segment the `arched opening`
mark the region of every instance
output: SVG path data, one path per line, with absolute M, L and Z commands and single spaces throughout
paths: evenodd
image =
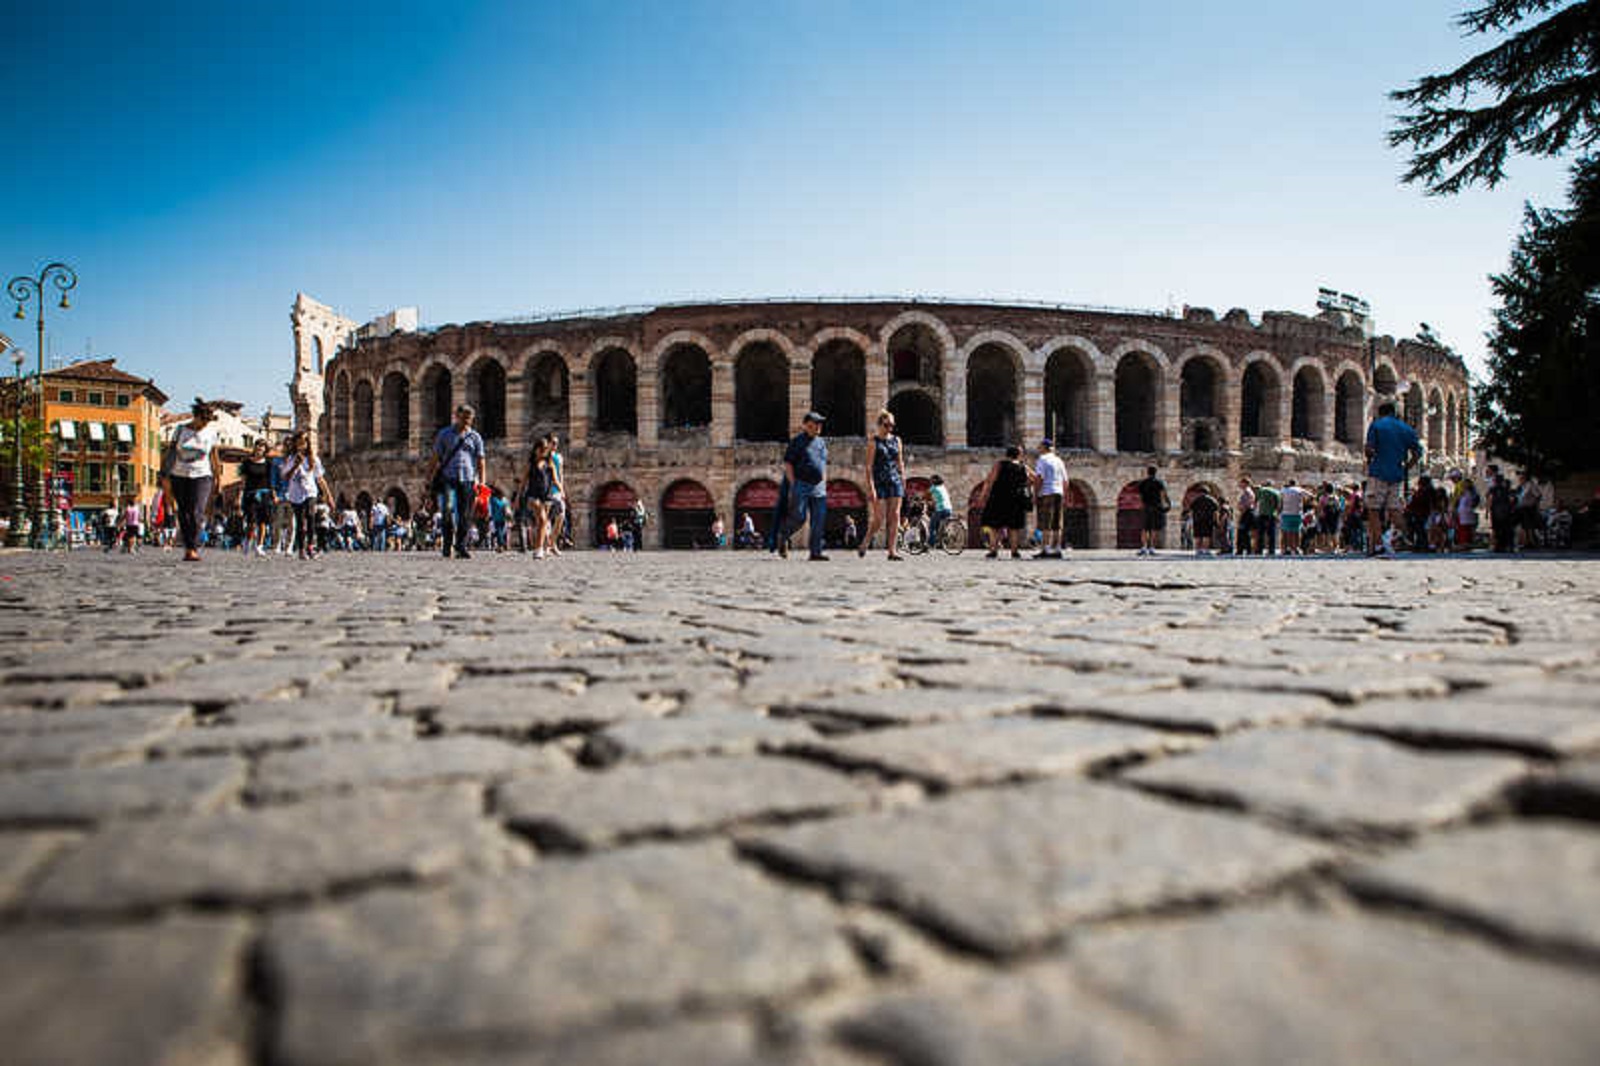
M 321 375 L 324 373 L 324 347 L 320 337 L 313 336 L 312 341 L 314 356 L 315 370 L 316 374 Z
M 347 450 L 351 444 L 351 388 L 348 374 L 340 373 L 336 379 L 333 395 L 332 418 L 333 436 L 337 450 Z
M 846 529 L 847 519 L 853 520 L 858 538 L 866 533 L 868 512 L 866 494 L 852 481 L 835 479 L 828 482 L 826 489 L 828 511 L 826 521 L 826 541 L 829 546 L 842 547 L 846 544 Z
M 633 516 L 633 509 L 638 497 L 632 488 L 622 482 L 614 481 L 602 485 L 597 491 L 594 498 L 593 542 L 596 547 L 606 546 L 606 527 L 614 519 L 620 532 L 630 528 Z
M 401 520 L 409 521 L 411 517 L 411 506 L 406 492 L 400 486 L 393 486 L 385 491 L 384 498 L 393 518 Z
M 1364 391 L 1361 377 L 1354 370 L 1346 370 L 1337 378 L 1335 394 L 1335 420 L 1334 435 L 1336 441 L 1353 446 L 1362 442 L 1364 435 Z
M 692 344 L 678 344 L 671 348 L 662 359 L 660 370 L 661 428 L 666 430 L 708 427 L 712 417 L 712 370 L 709 356 L 700 346 Z
M 770 341 L 758 341 L 745 346 L 735 360 L 735 435 L 737 439 L 747 441 L 784 441 L 790 437 L 788 392 L 789 386 L 788 361 L 783 351 Z
M 830 437 L 865 437 L 865 354 L 858 345 L 840 338 L 826 342 L 818 349 L 812 362 L 812 407 L 827 418 L 827 432 Z
M 715 546 L 711 534 L 711 526 L 716 516 L 714 500 L 710 492 L 699 482 L 687 478 L 672 483 L 663 494 L 660 507 L 662 538 L 662 547 L 669 549 L 711 548 Z
M 1445 447 L 1448 454 L 1455 456 L 1460 454 L 1457 411 L 1455 395 L 1451 393 L 1446 397 L 1445 412 Z
M 527 389 L 527 429 L 529 438 L 534 439 L 554 432 L 564 437 L 568 434 L 570 383 L 566 361 L 559 353 L 545 352 L 536 356 L 525 373 Z
M 967 442 L 970 447 L 1002 447 L 1018 443 L 1018 393 L 1019 377 L 1011 351 L 996 343 L 986 343 L 973 352 L 968 361 L 967 376 Z
M 1143 511 L 1142 502 L 1137 482 L 1129 482 L 1122 487 L 1117 498 L 1117 534 L 1116 547 L 1120 549 L 1140 547 L 1143 528 Z
M 1423 390 L 1420 383 L 1412 383 L 1405 393 L 1404 402 L 1404 420 L 1420 433 L 1424 430 L 1424 415 Z
M 1217 362 L 1209 357 L 1195 357 L 1185 362 L 1180 375 L 1180 430 L 1183 449 L 1196 452 L 1215 451 L 1223 446 L 1223 426 L 1221 418 L 1223 373 Z
M 1250 364 L 1245 370 L 1241 381 L 1240 434 L 1242 439 L 1260 438 L 1277 439 L 1279 432 L 1278 428 L 1279 382 L 1277 374 L 1264 362 L 1258 361 Z
M 370 521 L 370 516 L 373 500 L 372 495 L 363 489 L 356 496 L 354 507 L 363 527 Z
M 605 350 L 596 358 L 591 375 L 594 397 L 594 430 L 600 433 L 610 432 L 632 434 L 637 434 L 637 406 L 636 367 L 632 357 L 625 349 L 613 347 Z
M 451 373 L 444 367 L 435 365 L 426 372 L 423 381 L 423 403 L 422 414 L 425 421 L 424 428 L 427 435 L 425 443 L 431 446 L 432 440 L 439 430 L 450 424 L 453 418 L 453 389 Z
M 1063 502 L 1063 542 L 1071 548 L 1086 549 L 1091 546 L 1091 497 L 1086 485 L 1082 481 L 1071 480 L 1066 487 Z
M 767 479 L 755 479 L 742 486 L 735 495 L 733 528 L 736 532 L 741 526 L 745 515 L 749 515 L 756 530 L 758 544 L 763 543 L 772 525 L 772 514 L 779 497 L 780 488 L 777 482 Z M 734 541 L 735 548 L 741 547 L 736 535 Z
M 353 420 L 354 424 L 353 437 L 353 445 L 358 447 L 367 446 L 373 443 L 374 415 L 374 392 L 370 382 L 362 380 L 355 386 L 354 395 Z
M 410 422 L 410 383 L 402 372 L 392 371 L 383 378 L 381 397 L 380 434 L 382 442 L 404 444 L 409 440 Z
M 888 402 L 888 408 L 895 417 L 897 434 L 909 445 L 944 446 L 941 411 L 935 399 L 921 387 L 906 389 L 894 395 Z
M 1443 429 L 1443 419 L 1444 409 L 1442 392 L 1436 388 L 1428 397 L 1426 411 L 1426 424 L 1427 428 L 1426 447 L 1431 454 L 1443 451 L 1444 438 Z
M 476 412 L 475 427 L 485 440 L 503 439 L 506 435 L 506 374 L 500 363 L 493 358 L 485 358 L 478 361 L 468 374 L 467 383 L 468 402 L 474 406 Z
M 889 339 L 886 350 L 891 384 L 910 383 L 934 389 L 942 389 L 942 372 L 944 357 L 944 347 L 934 330 L 924 323 L 913 323 L 900 327 Z
M 1069 349 L 1059 349 L 1050 356 L 1045 368 L 1045 390 L 1044 435 L 1053 440 L 1058 449 L 1084 449 L 1092 447 L 1091 406 L 1093 391 L 1093 370 L 1091 362 L 1083 353 Z
M 1118 362 L 1115 378 L 1115 417 L 1117 450 L 1124 452 L 1153 452 L 1155 448 L 1155 435 L 1159 374 L 1158 367 L 1149 355 L 1131 351 Z
M 1325 385 L 1320 371 L 1310 366 L 1303 366 L 1294 376 L 1292 387 L 1291 408 L 1291 438 L 1309 441 L 1320 441 L 1324 438 L 1325 410 Z
M 1398 384 L 1395 372 L 1388 364 L 1378 365 L 1374 372 L 1373 379 L 1373 389 L 1381 397 L 1393 398 L 1397 394 Z

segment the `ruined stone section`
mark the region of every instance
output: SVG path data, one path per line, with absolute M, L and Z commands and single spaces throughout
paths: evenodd
M 836 1038 L 894 1063 L 981 1066 L 997 1062 L 1039 1064 L 1069 1062 L 1086 1066 L 1160 1066 L 1177 1062 L 1221 1066 L 1277 1066 L 1289 1059 L 1312 1066 L 1347 1066 L 1351 1063 L 1457 1063 L 1466 1066 L 1496 1066 L 1516 1062 L 1579 1066 L 1591 1062 L 1600 1034 L 1600 978 L 1533 962 L 1471 940 L 1396 921 L 1274 908 L 1076 937 L 1067 955 L 1002 976 L 884 998 L 837 1023 Z
M 114 817 L 142 816 L 165 812 L 213 810 L 239 794 L 246 782 L 248 765 L 241 759 L 230 757 L 187 759 L 169 763 L 141 763 L 122 766 L 42 769 L 0 774 L 0 825 L 82 825 Z
M 335 889 L 385 883 L 422 882 L 461 870 L 492 872 L 518 860 L 520 849 L 484 816 L 481 790 L 462 785 L 410 793 L 377 790 L 357 796 L 318 800 L 286 807 L 177 818 L 162 818 L 105 827 L 55 863 L 29 894 L 27 910 L 35 914 L 132 911 L 190 902 L 253 905 L 310 898 Z
M 767 758 L 724 758 L 677 761 L 651 766 L 623 766 L 602 774 L 542 776 L 509 783 L 496 791 L 496 807 L 509 824 L 548 845 L 593 848 L 636 837 L 689 835 L 753 820 L 811 816 L 866 807 L 873 801 L 875 790 L 842 774 L 790 760 Z
M 694 847 L 641 847 L 598 858 L 544 863 L 515 878 L 457 883 L 433 893 L 378 891 L 344 905 L 272 918 L 264 942 L 269 973 L 283 996 L 283 1013 L 274 1040 L 279 1056 L 307 1066 L 352 1061 L 396 1061 L 414 1047 L 446 1048 L 491 1035 L 500 1040 L 536 1041 L 618 1017 L 662 1017 L 686 1005 L 733 1007 L 828 986 L 855 973 L 856 965 L 828 906 L 812 895 L 783 889 L 733 860 L 722 845 Z
M 462 780 L 489 782 L 519 773 L 566 769 L 571 762 L 552 749 L 520 747 L 476 736 L 380 743 L 331 743 L 303 749 L 269 754 L 261 760 L 251 786 L 252 794 L 263 799 L 283 799 L 319 792 L 370 786 L 398 786 Z
M 196 1064 L 200 1066 L 240 1066 L 249 1060 L 246 1012 L 242 996 L 249 925 L 241 918 L 183 918 L 135 928 L 9 929 L 0 941 L 0 1033 L 4 1033 L 4 1059 L 18 1064 L 91 1063 L 101 1066 L 149 1066 L 153 1064 Z
M 1188 810 L 1103 786 L 1056 780 L 1007 789 L 968 793 L 913 809 L 852 817 L 758 834 L 747 845 L 752 853 L 784 870 L 828 883 L 844 894 L 876 900 L 964 946 L 995 955 L 1008 955 L 1054 941 L 1074 923 L 1191 901 L 1223 898 L 1266 885 L 1330 859 L 1329 849 L 1233 818 Z
M 1133 769 L 1124 776 L 1132 783 L 1190 796 L 1238 805 L 1251 812 L 1284 819 L 1322 831 L 1406 834 L 1461 818 L 1498 797 L 1529 771 L 1521 760 L 1506 757 L 1464 754 L 1419 753 L 1379 739 L 1326 731 L 1257 731 L 1226 738 L 1196 753 Z
M 948 723 L 914 728 L 873 731 L 807 745 L 807 749 L 837 764 L 869 768 L 946 788 L 978 785 L 1082 771 L 1104 763 L 1182 750 L 1200 742 L 1196 739 L 1114 724 L 1029 718 L 1002 718 L 989 721 Z
M 592 546 L 601 489 L 619 479 L 654 511 L 674 483 L 688 479 L 704 487 L 732 529 L 742 487 L 771 476 L 784 440 L 807 407 L 832 405 L 833 461 L 848 480 L 859 481 L 866 454 L 860 431 L 885 403 L 898 411 L 910 435 L 912 472 L 941 471 L 962 505 L 1007 442 L 1033 446 L 1047 433 L 1058 438 L 1088 510 L 1082 525 L 1094 547 L 1115 546 L 1118 493 L 1153 461 L 1185 481 L 1232 486 L 1240 473 L 1313 482 L 1361 477 L 1360 440 L 1368 414 L 1359 401 L 1383 376 L 1444 397 L 1446 409 L 1467 410 L 1468 378 L 1460 360 L 1426 343 L 1367 337 L 1347 323 L 1286 313 L 1169 316 L 1035 307 L 916 302 L 773 302 L 670 306 L 573 320 L 453 325 L 421 332 L 383 331 L 351 339 L 353 325 L 302 295 L 294 308 L 296 425 L 333 428 L 337 446 L 322 448 L 338 491 L 380 497 L 393 486 L 413 484 L 434 430 L 456 401 L 484 398 L 484 379 L 505 384 L 489 391 L 488 408 L 505 414 L 505 434 L 489 439 L 491 469 L 513 470 L 535 436 L 556 428 L 568 445 L 567 485 L 578 543 Z M 1440 469 L 1465 463 L 1459 431 L 1429 457 Z M 645 532 L 651 548 L 666 544 L 665 522 Z M 324 370 L 308 350 L 318 342 L 327 352 Z M 384 396 L 384 415 L 374 420 L 372 399 Z
M 1552 820 L 1507 823 L 1444 834 L 1345 874 L 1347 882 L 1360 894 L 1459 918 L 1489 928 L 1518 943 L 1600 960 L 1600 833 L 1580 824 Z

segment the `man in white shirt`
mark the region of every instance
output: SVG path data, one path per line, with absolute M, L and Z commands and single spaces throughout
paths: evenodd
M 1300 546 L 1304 512 L 1304 504 L 1309 494 L 1291 478 L 1280 492 L 1281 504 L 1281 529 L 1283 537 L 1282 549 L 1284 554 L 1302 554 Z
M 1064 489 L 1067 483 L 1067 473 L 1064 462 L 1053 450 L 1053 442 L 1048 438 L 1041 442 L 1032 479 L 1036 503 L 1036 520 L 1041 539 L 1041 546 L 1034 558 L 1046 559 L 1064 557 L 1061 545 Z

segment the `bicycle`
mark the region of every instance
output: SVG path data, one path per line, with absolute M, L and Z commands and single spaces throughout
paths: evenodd
M 950 516 L 941 526 L 938 539 L 938 546 L 946 553 L 952 555 L 958 555 L 966 549 L 968 542 L 968 528 L 965 520 L 955 516 Z
M 919 555 L 928 552 L 935 544 L 930 532 L 929 521 L 925 518 L 910 523 L 901 531 L 899 539 L 900 550 L 906 553 Z M 948 554 L 958 555 L 967 547 L 967 527 L 964 520 L 953 516 L 944 522 L 940 529 L 936 546 Z

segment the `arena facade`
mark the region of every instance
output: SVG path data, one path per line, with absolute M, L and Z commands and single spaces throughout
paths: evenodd
M 593 543 L 607 516 L 643 499 L 654 520 L 645 537 L 651 548 L 703 545 L 714 513 L 732 528 L 746 510 L 764 527 L 780 474 L 782 449 L 808 407 L 828 416 L 830 525 L 864 513 L 866 435 L 879 408 L 895 411 L 913 479 L 943 474 L 960 508 L 1006 446 L 1053 438 L 1069 469 L 1069 541 L 1084 548 L 1136 545 L 1137 499 L 1130 486 L 1157 465 L 1176 498 L 1203 482 L 1231 501 L 1239 474 L 1305 483 L 1360 478 L 1364 429 L 1382 396 L 1393 397 L 1427 444 L 1429 470 L 1465 463 L 1469 380 L 1461 359 L 1432 341 L 1369 337 L 1363 322 L 1337 310 L 1315 316 L 1187 309 L 1181 315 L 1022 304 L 907 300 L 765 301 L 690 304 L 417 329 L 396 327 L 394 315 L 363 327 L 301 294 L 292 311 L 297 362 L 291 391 L 298 426 L 315 428 L 334 490 L 360 507 L 381 496 L 405 513 L 419 502 L 431 439 L 461 401 L 473 403 L 489 447 L 489 480 L 511 492 L 535 435 L 561 434 L 577 543 Z

